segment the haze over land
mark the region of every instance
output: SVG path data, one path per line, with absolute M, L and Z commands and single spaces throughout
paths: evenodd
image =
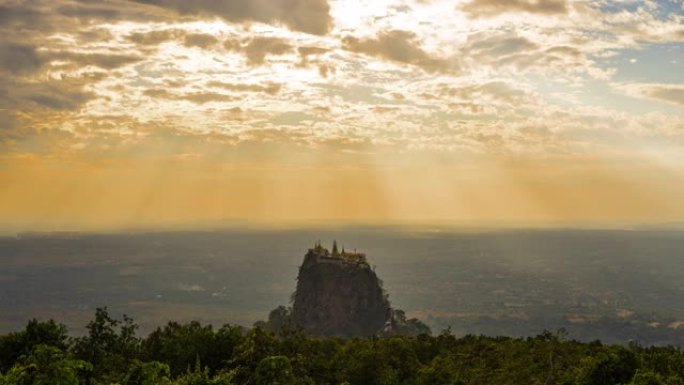
M 296 285 L 297 270 L 307 249 L 320 238 L 328 246 L 335 237 L 350 250 L 366 251 L 370 263 L 384 283 L 393 305 L 426 322 L 437 333 L 450 326 L 453 334 L 535 335 L 546 329 L 567 328 L 573 338 L 623 343 L 634 339 L 646 344 L 684 344 L 683 259 L 684 233 L 677 231 L 635 231 L 521 230 L 476 232 L 452 231 L 408 231 L 384 228 L 348 228 L 325 230 L 319 228 L 282 231 L 240 229 L 210 232 L 176 232 L 172 233 L 28 235 L 0 238 L 0 315 L 0 333 L 21 328 L 29 317 L 52 317 L 66 323 L 75 334 L 82 333 L 96 306 L 108 305 L 114 314 L 127 313 L 139 323 L 143 334 L 169 320 L 182 322 L 194 319 L 219 325 L 229 322 L 249 326 L 255 321 L 266 319 L 271 308 L 289 304 Z
M 336 223 L 424 224 L 428 223 L 554 225 L 611 225 L 681 221 L 684 216 L 684 127 L 683 4 L 681 0 L 615 1 L 531 0 L 439 0 L 153 1 L 5 0 L 0 5 L 0 225 L 5 232 L 32 230 L 98 230 L 171 227 L 196 228 L 202 224 L 240 220 L 275 225 L 329 221 Z

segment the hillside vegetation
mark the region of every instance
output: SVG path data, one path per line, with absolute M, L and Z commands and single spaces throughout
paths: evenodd
M 456 338 L 447 330 L 434 337 L 426 335 L 355 339 L 309 337 L 302 331 L 283 327 L 276 332 L 259 325 L 251 329 L 230 325 L 215 328 L 195 322 L 182 324 L 171 322 L 145 337 L 136 336 L 137 327 L 131 318 L 115 319 L 104 309 L 97 310 L 83 337 L 69 337 L 65 326 L 53 321 L 30 320 L 24 330 L 0 336 L 0 385 L 46 384 L 65 385 L 78 384 L 165 385 L 290 384 L 411 384 L 601 384 L 684 384 L 684 352 L 675 347 L 644 347 L 634 343 L 628 346 L 604 345 L 599 342 L 583 343 L 566 339 L 562 330 L 556 333 L 544 332 L 536 337 L 520 338 L 473 336 Z

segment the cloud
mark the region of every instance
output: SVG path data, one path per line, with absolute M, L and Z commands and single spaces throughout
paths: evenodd
M 81 4 L 75 5 L 67 5 L 58 7 L 57 12 L 62 15 L 72 17 L 74 17 L 85 20 L 98 20 L 105 19 L 110 20 L 117 19 L 121 19 L 123 15 L 122 11 L 126 8 L 121 8 L 104 3 L 100 4 L 97 2 L 81 1 Z
M 425 51 L 421 47 L 417 37 L 413 32 L 400 30 L 392 30 L 378 33 L 377 37 L 367 39 L 348 36 L 343 38 L 342 43 L 344 49 L 354 52 L 361 53 L 371 56 L 379 57 L 391 61 L 415 65 L 429 72 L 452 72 L 456 70 L 456 64 L 447 60 L 433 57 Z
M 547 143 L 533 134 L 539 127 L 573 132 L 588 146 L 598 143 L 598 137 L 630 120 L 613 118 L 616 109 L 629 114 L 618 101 L 592 102 L 600 99 L 589 85 L 596 70 L 606 75 L 626 48 L 639 50 L 639 65 L 647 65 L 650 47 L 639 43 L 645 39 L 664 41 L 681 32 L 679 17 L 659 18 L 658 12 L 625 10 L 608 15 L 600 6 L 582 2 L 473 0 L 463 6 L 467 11 L 453 13 L 453 0 L 420 1 L 395 12 L 390 5 L 386 14 L 380 12 L 383 4 L 356 11 L 353 18 L 346 17 L 344 1 L 330 2 L 337 27 L 326 37 L 291 32 L 250 22 L 269 22 L 303 32 L 315 22 L 323 26 L 317 33 L 328 33 L 332 24 L 328 10 L 317 20 L 295 20 L 293 15 L 317 12 L 297 6 L 325 2 L 297 0 L 237 0 L 229 1 L 115 0 L 104 2 L 89 0 L 0 0 L 0 127 L 13 131 L 13 139 L 37 127 L 91 136 L 115 147 L 118 134 L 130 141 L 147 141 L 145 134 L 153 124 L 194 133 L 198 137 L 237 144 L 245 140 L 243 133 L 254 129 L 252 140 L 287 140 L 293 128 L 306 125 L 304 144 L 353 138 L 369 144 L 417 145 L 423 148 L 466 149 L 483 145 L 526 151 L 525 146 L 539 148 Z M 647 71 L 643 81 L 655 82 L 630 91 L 632 95 L 682 106 L 681 86 L 662 84 Z M 549 106 L 572 111 L 561 120 L 551 115 Z M 641 103 L 646 106 L 672 113 L 672 107 L 661 103 Z M 606 108 L 599 113 L 574 113 L 579 108 Z M 662 58 L 663 64 L 678 60 L 674 53 Z M 506 17 L 474 20 L 472 16 L 487 17 L 508 13 Z M 125 116 L 125 120 L 102 119 L 108 114 Z M 581 13 L 581 6 L 595 13 Z M 192 47 L 213 49 L 205 52 Z M 659 56 L 665 49 L 652 51 Z M 284 10 L 285 3 L 295 6 Z
M 213 46 L 219 43 L 219 39 L 210 34 L 204 33 L 192 33 L 179 29 L 164 29 L 141 32 L 137 32 L 131 33 L 125 36 L 126 40 L 144 46 L 155 46 L 170 41 L 178 41 L 186 47 L 197 47 L 205 49 Z
M 187 47 L 193 47 L 208 48 L 218 43 L 218 39 L 210 34 L 195 33 L 193 34 L 189 34 L 185 36 L 184 41 L 184 45 Z
M 21 79 L 0 77 L 0 95 L 4 95 L 0 100 L 0 109 L 5 108 L 16 111 L 30 111 L 35 108 L 46 108 L 54 110 L 71 111 L 76 111 L 85 103 L 96 97 L 92 92 L 84 90 L 85 86 L 101 79 L 102 74 L 82 74 L 84 75 L 39 81 L 28 81 Z
M 523 52 L 536 50 L 539 46 L 526 38 L 509 34 L 498 34 L 494 35 L 483 33 L 470 36 L 468 40 L 472 43 L 468 47 L 468 52 L 473 55 L 498 58 L 509 55 L 518 54 Z
M 102 2 L 87 0 L 42 0 L 20 1 L 14 1 L 6 1 L 0 7 L 0 27 L 12 31 L 14 37 L 24 34 L 57 32 L 63 33 L 73 32 L 78 33 L 82 28 L 99 24 L 100 22 L 115 23 L 120 21 L 139 22 L 146 22 L 161 21 L 166 19 L 160 9 L 138 5 L 130 2 L 114 1 Z
M 527 38 L 519 36 L 515 34 L 495 32 L 481 32 L 469 36 L 462 51 L 465 57 L 474 63 L 475 66 L 483 66 L 488 65 L 494 67 L 500 67 L 511 66 L 518 70 L 523 70 L 545 61 L 551 55 L 546 55 L 540 48 L 539 44 L 533 42 Z
M 506 13 L 519 12 L 548 15 L 559 14 L 565 14 L 568 10 L 568 5 L 566 0 L 473 0 L 461 6 L 463 11 L 475 17 L 488 17 Z
M 213 102 L 226 102 L 235 101 L 236 97 L 229 95 L 219 93 L 211 92 L 196 92 L 182 95 L 181 98 L 192 102 L 196 104 L 203 104 Z
M 320 66 L 325 64 L 320 63 L 320 56 L 330 51 L 329 49 L 320 47 L 312 46 L 301 46 L 296 49 L 301 59 L 298 65 L 301 67 L 307 67 L 311 64 L 318 64 L 320 69 Z M 320 71 L 327 71 L 327 67 L 326 69 Z M 312 57 L 313 59 L 309 58 Z
M 520 88 L 508 82 L 500 80 L 494 80 L 489 82 L 454 85 L 455 84 L 441 84 L 428 95 L 438 95 L 440 100 L 448 104 L 449 109 L 464 113 L 475 114 L 482 114 L 478 117 L 483 118 L 488 114 L 496 114 L 509 113 L 521 109 L 528 108 L 539 105 L 539 101 L 537 97 L 534 93 Z
M 134 43 L 142 45 L 158 45 L 167 41 L 178 39 L 182 36 L 184 32 L 178 29 L 166 29 L 164 30 L 157 30 L 146 32 L 138 32 L 132 33 L 126 36 L 126 39 Z
M 239 107 L 233 107 L 225 111 L 224 116 L 225 120 L 232 121 L 243 121 L 246 119 L 244 111 Z
M 79 53 L 63 51 L 52 53 L 44 55 L 51 60 L 59 60 L 71 62 L 71 67 L 81 68 L 85 66 L 95 66 L 104 69 L 114 69 L 122 66 L 140 61 L 144 58 L 132 55 L 109 54 L 91 53 Z
M 278 83 L 268 83 L 261 85 L 257 84 L 230 83 L 218 81 L 211 81 L 207 83 L 207 86 L 216 88 L 220 88 L 232 91 L 241 92 L 261 92 L 266 93 L 270 95 L 274 95 L 278 93 L 281 89 L 282 85 Z
M 684 86 L 680 86 L 664 85 L 666 86 L 655 87 L 651 89 L 648 93 L 648 95 L 654 98 L 676 104 L 680 106 L 680 107 L 684 107 Z
M 36 10 L 24 7 L 13 7 L 4 5 L 0 7 L 0 26 L 14 27 L 28 25 L 26 24 L 41 25 L 35 23 L 41 20 L 43 15 Z
M 213 102 L 228 102 L 236 100 L 235 96 L 212 92 L 196 92 L 180 94 L 173 93 L 163 89 L 148 89 L 143 92 L 144 95 L 154 99 L 179 100 L 185 100 L 197 104 L 203 104 Z
M 646 83 L 633 83 L 629 84 L 615 84 L 616 88 L 623 90 L 628 94 L 635 97 L 646 98 L 665 102 L 676 105 L 680 107 L 684 107 L 684 84 L 668 84 Z
M 301 46 L 303 47 L 298 47 L 298 51 L 301 56 L 303 57 L 307 57 L 313 55 L 319 55 L 325 53 L 329 51 L 329 49 L 320 47 L 310 46 Z
M 603 12 L 594 9 L 595 14 L 600 17 L 606 32 L 620 38 L 620 40 L 634 44 L 638 42 L 681 42 L 684 38 L 684 14 L 669 9 L 665 2 L 649 2 L 644 6 L 638 6 L 635 10 L 623 5 L 618 5 L 609 12 Z
M 0 69 L 7 71 L 14 74 L 18 74 L 36 71 L 38 69 L 44 64 L 44 60 L 40 57 L 33 46 L 14 43 L 0 43 Z
M 557 35 L 538 34 L 530 36 L 522 36 L 516 32 L 484 31 L 469 35 L 461 49 L 462 61 L 472 68 L 481 68 L 488 66 L 497 70 L 508 69 L 518 73 L 522 71 L 531 71 L 537 74 L 554 72 L 556 75 L 571 76 L 581 72 L 596 78 L 607 78 L 612 74 L 611 67 L 599 68 L 590 57 L 596 52 L 571 39 L 567 42 Z
M 224 43 L 224 47 L 229 50 L 236 51 L 243 51 L 247 59 L 248 64 L 254 66 L 264 64 L 266 56 L 271 55 L 282 55 L 293 51 L 293 47 L 284 39 L 273 37 L 257 37 L 252 39 L 245 45 L 240 44 L 238 41 L 229 39 Z
M 15 129 L 18 128 L 18 123 L 14 114 L 10 111 L 4 109 L 0 109 L 0 143 L 1 143 L 8 139 L 12 139 L 16 134 Z
M 329 13 L 330 7 L 327 0 L 195 0 L 191 1 L 183 0 L 133 0 L 133 1 L 162 7 L 175 11 L 182 15 L 215 16 L 233 22 L 253 21 L 269 23 L 275 22 L 284 24 L 293 30 L 318 35 L 328 34 L 332 26 L 332 19 Z

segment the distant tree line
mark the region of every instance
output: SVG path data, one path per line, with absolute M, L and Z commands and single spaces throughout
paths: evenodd
M 65 326 L 54 321 L 29 321 L 24 330 L 0 336 L 0 385 L 111 385 L 229 385 L 274 385 L 315 384 L 319 385 L 430 384 L 505 384 L 658 385 L 684 385 L 684 352 L 676 347 L 657 347 L 604 345 L 599 342 L 583 343 L 567 339 L 562 330 L 556 333 L 544 332 L 536 337 L 522 338 L 471 336 L 457 338 L 447 329 L 435 337 L 427 335 L 378 337 L 366 339 L 312 338 L 300 330 L 282 324 L 277 331 L 269 323 L 260 323 L 249 329 L 227 324 L 217 329 L 197 322 L 182 324 L 171 322 L 143 338 L 136 335 L 137 326 L 131 318 L 115 319 L 104 309 L 96 309 L 94 318 L 87 326 L 87 334 L 81 337 L 69 337 Z

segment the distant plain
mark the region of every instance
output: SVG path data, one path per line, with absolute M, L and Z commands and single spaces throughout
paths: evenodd
M 436 334 L 448 327 L 453 334 L 532 335 L 564 327 L 572 338 L 622 343 L 635 340 L 645 344 L 684 344 L 684 232 L 647 230 L 497 230 L 467 231 L 443 229 L 410 230 L 397 228 L 340 228 L 280 230 L 236 229 L 216 231 L 189 231 L 94 234 L 26 234 L 0 238 L 0 333 L 21 329 L 30 317 L 56 319 L 67 324 L 73 334 L 81 333 L 97 307 L 107 306 L 115 314 L 129 314 L 139 325 L 143 334 L 167 322 L 196 320 L 217 325 L 232 323 L 248 326 L 267 317 L 272 308 L 288 304 L 295 287 L 298 267 L 308 247 L 319 241 L 328 246 L 335 239 L 347 249 L 365 252 L 383 283 L 392 304 L 427 322 Z

